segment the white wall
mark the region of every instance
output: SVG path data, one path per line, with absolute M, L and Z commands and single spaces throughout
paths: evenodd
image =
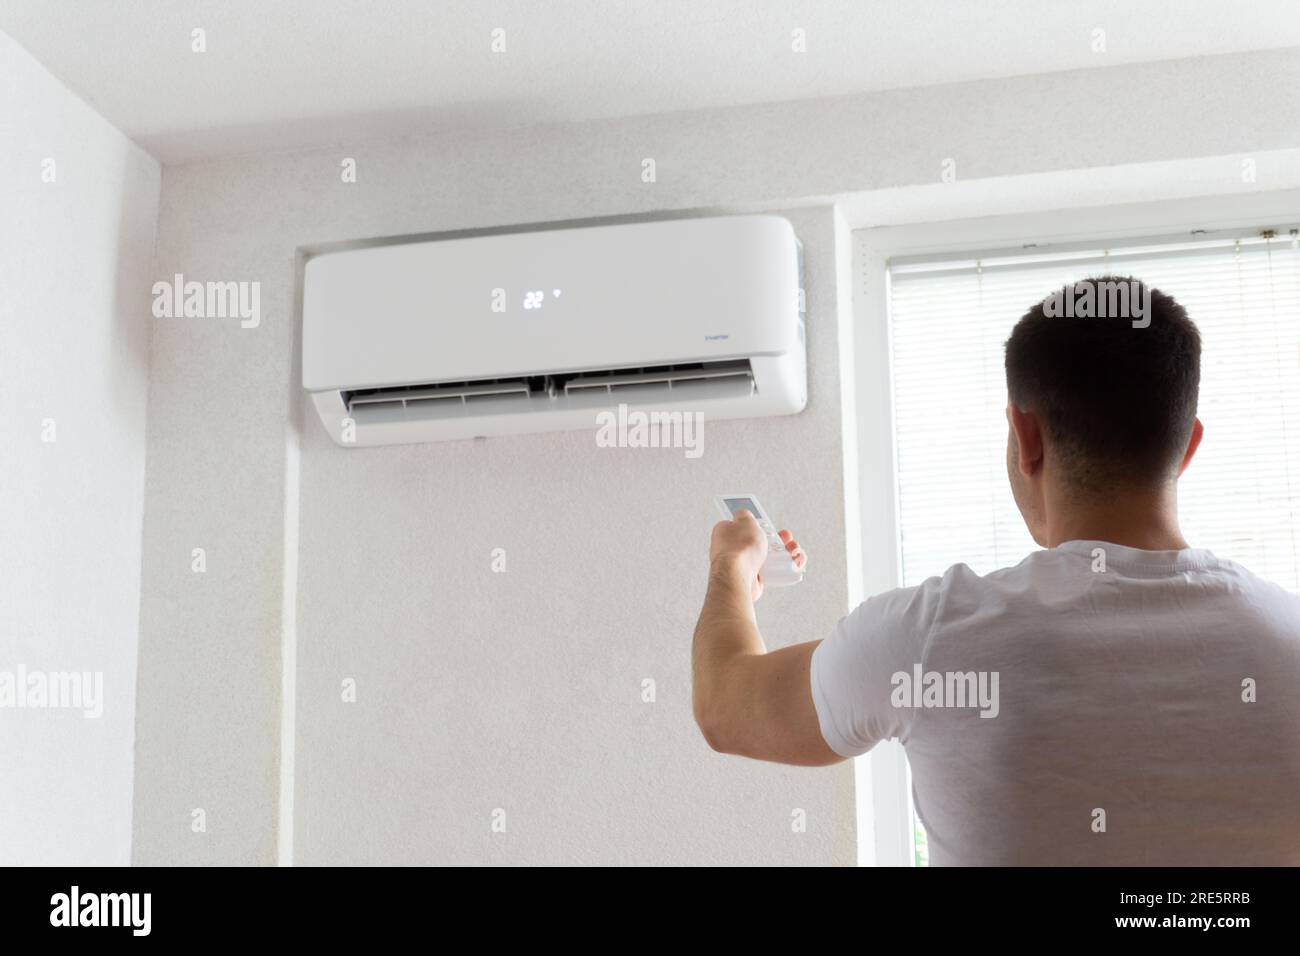
M 707 496 L 722 484 L 753 484 L 813 550 L 813 573 L 797 593 L 768 597 L 760 617 L 774 645 L 822 636 L 847 606 L 838 325 L 845 246 L 833 212 L 816 198 L 935 183 L 948 157 L 963 181 L 1295 148 L 1300 55 L 1293 51 L 994 81 L 805 103 L 582 124 L 413 138 L 168 167 L 164 176 L 157 274 L 262 282 L 262 326 L 243 331 L 235 320 L 162 320 L 154 325 L 140 668 L 135 861 L 143 863 L 270 863 L 276 860 L 282 760 L 292 756 L 293 799 L 284 801 L 298 862 L 853 862 L 852 774 L 847 766 L 809 772 L 762 766 L 709 754 L 689 724 L 688 635 L 702 592 Z M 372 450 L 335 449 L 303 412 L 294 364 L 299 251 L 343 240 L 693 207 L 787 209 L 809 250 L 810 408 L 799 417 L 710 425 L 704 459 L 598 450 L 587 432 Z M 282 752 L 282 634 L 288 634 L 295 699 Z M 644 706 L 636 695 L 642 676 L 659 681 L 659 703 Z M 492 837 L 488 814 L 497 806 L 509 812 L 509 834 Z M 490 548 L 506 547 L 510 571 L 490 574 Z M 792 808 L 809 810 L 809 833 L 790 834 Z M 339 703 L 339 681 L 357 679 L 358 703 Z M 355 156 L 359 182 L 340 183 L 339 162 Z M 657 159 L 658 183 L 640 181 L 642 158 Z M 205 547 L 208 572 L 193 574 L 189 555 Z M 205 810 L 207 832 L 193 833 L 190 814 Z
M 103 672 L 103 717 L 87 719 L 79 709 L 0 709 L 0 864 L 124 865 L 130 861 L 132 768 L 149 346 L 149 285 L 159 189 L 159 165 L 86 106 L 4 34 L 0 34 L 0 409 L 0 448 L 5 449 L 0 525 L 0 672 Z M 54 182 L 42 181 L 46 159 L 53 159 Z M 42 441 L 46 419 L 53 419 L 53 442 Z

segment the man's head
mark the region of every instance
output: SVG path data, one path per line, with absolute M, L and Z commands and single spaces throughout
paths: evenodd
M 1201 437 L 1201 426 L 1196 417 L 1200 372 L 1200 338 L 1196 327 L 1174 298 L 1129 277 L 1103 276 L 1066 287 L 1029 310 L 1015 326 L 1006 344 L 1005 362 L 1009 403 L 1008 470 L 1015 499 L 1033 536 L 1041 545 L 1050 510 L 1164 495 L 1189 462 Z M 1127 300 L 1118 304 L 1113 293 L 1121 283 Z

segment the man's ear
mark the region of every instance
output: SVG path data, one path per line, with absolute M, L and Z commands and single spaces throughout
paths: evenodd
M 1007 408 L 1007 415 L 1014 440 L 1018 446 L 1017 467 L 1025 477 L 1032 477 L 1042 468 L 1043 450 L 1042 434 L 1037 417 L 1033 412 L 1017 408 L 1014 404 L 1009 402 Z
M 1178 471 L 1180 477 L 1188 467 L 1194 456 L 1203 437 L 1204 429 L 1202 422 L 1196 416 L 1186 450 Z

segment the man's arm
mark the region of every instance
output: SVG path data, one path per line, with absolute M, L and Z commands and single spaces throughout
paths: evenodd
M 733 521 L 721 522 L 714 528 L 709 585 L 693 642 L 694 706 L 696 721 L 711 747 L 721 752 L 795 765 L 824 766 L 845 759 L 829 748 L 822 735 L 810 688 L 811 658 L 819 640 L 767 653 L 757 627 L 752 603 L 762 591 L 757 575 L 766 555 L 766 540 L 755 519 L 744 511 Z M 792 556 L 801 564 L 807 559 L 787 531 L 780 534 Z

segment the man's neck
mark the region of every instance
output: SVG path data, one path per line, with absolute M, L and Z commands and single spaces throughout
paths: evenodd
M 1130 494 L 1118 495 L 1111 501 L 1081 503 L 1074 501 L 1065 506 L 1049 510 L 1044 535 L 1047 547 L 1054 547 L 1069 540 L 1095 540 L 1138 549 L 1155 551 L 1182 550 L 1190 547 L 1179 530 L 1175 489 L 1171 486 L 1161 492 L 1141 495 Z

